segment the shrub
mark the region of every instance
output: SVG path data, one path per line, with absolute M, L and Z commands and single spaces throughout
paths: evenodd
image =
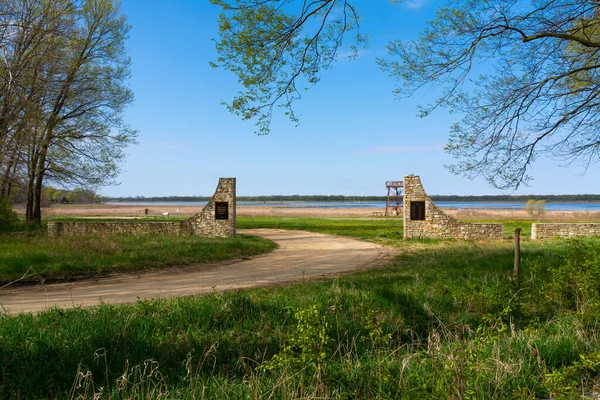
M 323 313 L 314 305 L 308 308 L 293 311 L 293 315 L 297 322 L 297 328 L 288 335 L 282 351 L 264 364 L 265 369 L 273 371 L 279 371 L 291 368 L 294 370 L 310 368 L 308 369 L 314 369 L 317 374 L 320 374 L 321 366 L 327 361 L 327 350 L 328 344 L 333 340 L 327 335 L 328 324 Z
M 547 265 L 538 260 L 534 266 L 534 275 L 545 280 L 537 296 L 538 300 L 543 300 L 552 312 L 575 312 L 582 315 L 594 316 L 600 309 L 600 249 L 595 242 L 591 242 L 576 240 L 570 240 L 568 246 L 568 251 L 556 265 Z
M 530 215 L 541 215 L 545 213 L 546 200 L 539 200 L 529 199 L 526 204 L 524 208 Z
M 540 215 L 544 214 L 546 210 L 545 211 L 546 200 L 538 200 L 535 205 L 535 208 L 538 215 Z
M 600 353 L 595 352 L 585 355 L 581 354 L 580 359 L 569 366 L 566 366 L 554 371 L 547 373 L 542 384 L 554 399 L 565 399 L 584 398 L 583 395 L 588 388 L 594 385 L 595 379 L 600 373 Z
M 532 216 L 535 210 L 536 201 L 532 199 L 529 199 L 526 204 L 524 209 Z
M 9 228 L 15 225 L 18 221 L 17 215 L 12 208 L 12 206 L 8 199 L 3 199 L 0 203 L 0 229 Z

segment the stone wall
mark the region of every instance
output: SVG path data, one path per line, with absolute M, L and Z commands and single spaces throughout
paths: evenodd
M 555 237 L 566 238 L 592 236 L 600 236 L 600 223 L 533 223 L 531 231 L 531 240 L 542 239 L 551 239 Z
M 110 235 L 171 235 L 175 236 L 184 235 L 214 237 L 228 237 L 236 235 L 236 178 L 220 178 L 215 194 L 204 208 L 197 214 L 186 220 L 174 222 L 131 222 L 127 221 L 119 222 L 69 222 L 49 221 L 48 226 L 48 236 Z
M 404 176 L 404 239 L 417 238 L 447 238 L 470 239 L 503 239 L 503 224 L 495 223 L 478 224 L 462 222 L 446 214 L 438 208 L 428 196 L 423 187 L 419 176 Z M 424 213 L 418 216 L 422 220 L 416 220 L 411 218 L 411 203 L 424 203 Z
M 178 236 L 183 234 L 184 230 L 182 227 L 184 221 L 172 222 L 84 222 L 77 221 L 71 222 L 50 221 L 48 224 L 48 235 L 53 237 L 60 236 L 104 235 L 167 235 Z

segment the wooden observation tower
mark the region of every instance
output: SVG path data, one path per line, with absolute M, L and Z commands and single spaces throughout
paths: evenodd
M 385 216 L 394 215 L 398 216 L 400 212 L 399 208 L 403 206 L 403 197 L 404 181 L 386 181 L 386 187 L 388 191 L 387 196 Z

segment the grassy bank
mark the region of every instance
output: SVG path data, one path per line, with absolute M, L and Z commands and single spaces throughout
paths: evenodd
M 79 276 L 86 276 L 118 272 L 125 272 L 156 268 L 222 261 L 246 257 L 269 252 L 275 248 L 274 243 L 260 238 L 240 235 L 233 238 L 215 238 L 156 236 L 114 236 L 110 237 L 92 236 L 49 238 L 45 229 L 34 230 L 24 227 L 13 232 L 0 232 L 0 283 L 10 281 L 26 275 L 29 280 L 73 278 Z
M 287 286 L 159 301 L 146 301 L 124 306 L 106 305 L 91 309 L 53 310 L 37 315 L 0 316 L 0 397 L 43 398 L 160 398 L 380 398 L 572 398 L 593 393 L 600 373 L 600 238 L 573 241 L 523 242 L 522 276 L 519 287 L 510 279 L 513 256 L 510 242 L 404 241 L 402 254 L 383 268 L 366 271 L 342 278 Z M 295 221 L 325 232 L 354 230 L 356 238 L 377 237 L 370 222 L 326 222 Z M 389 233 L 394 233 L 398 226 L 389 226 Z M 252 227 L 263 227 L 254 220 Z

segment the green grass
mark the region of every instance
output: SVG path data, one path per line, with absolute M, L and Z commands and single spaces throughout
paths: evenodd
M 447 241 L 405 241 L 400 254 L 386 266 L 340 278 L 300 283 L 295 285 L 213 294 L 208 296 L 139 302 L 133 305 L 104 305 L 91 309 L 51 310 L 37 315 L 0 316 L 0 398 L 91 398 L 102 391 L 103 398 L 338 398 L 347 399 L 486 398 L 577 398 L 590 393 L 600 374 L 600 253 L 600 237 L 575 241 L 555 240 L 523 243 L 522 276 L 519 289 L 510 279 L 513 259 L 511 242 Z M 332 232 L 349 223 L 358 238 L 374 238 L 372 222 L 316 221 L 283 221 L 279 228 L 297 229 L 302 224 Z M 240 221 L 248 227 L 267 227 L 256 222 Z
M 268 228 L 277 229 L 302 230 L 319 233 L 347 236 L 363 240 L 378 241 L 386 241 L 386 243 L 402 240 L 403 236 L 403 223 L 402 219 L 380 219 L 376 220 L 360 219 L 325 219 L 319 218 L 281 217 L 238 217 L 236 221 L 238 229 Z
M 0 282 L 8 282 L 27 274 L 28 280 L 53 279 L 60 279 L 119 272 L 187 265 L 193 263 L 208 263 L 252 256 L 271 251 L 276 247 L 274 243 L 260 238 L 241 235 L 231 238 L 176 237 L 170 236 L 81 236 L 75 240 L 70 237 L 49 238 L 44 229 L 31 232 L 25 231 L 6 233 L 0 233 Z
M 304 230 L 313 232 L 353 237 L 363 240 L 376 242 L 388 245 L 403 246 L 403 222 L 402 218 L 384 219 L 351 219 L 345 218 L 333 219 L 291 217 L 238 217 L 237 224 L 238 229 L 269 228 L 296 230 Z M 464 222 L 477 223 L 504 223 L 504 238 L 512 238 L 516 228 L 521 228 L 521 237 L 526 240 L 531 236 L 531 224 L 536 221 L 513 221 L 474 219 L 465 219 Z M 430 240 L 429 243 L 437 243 L 439 240 Z

